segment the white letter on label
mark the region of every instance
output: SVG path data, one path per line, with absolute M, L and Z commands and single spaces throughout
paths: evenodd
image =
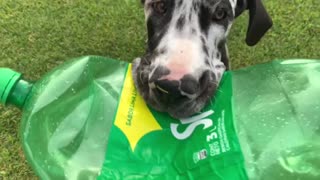
M 199 115 L 193 116 L 194 117 L 180 119 L 181 123 L 184 124 L 189 124 L 194 122 L 205 118 L 213 114 L 214 112 L 213 110 L 209 110 L 209 111 L 203 113 Z
M 218 138 L 218 134 L 215 132 L 211 133 L 209 136 L 208 134 L 206 138 L 207 142 L 209 142 L 213 140 Z
M 206 129 L 212 126 L 213 124 L 212 120 L 210 119 L 205 119 L 201 120 L 194 122 L 187 127 L 185 131 L 181 133 L 179 131 L 178 133 L 178 128 L 179 124 L 171 124 L 171 129 L 173 136 L 180 140 L 183 140 L 189 137 L 194 131 L 196 127 L 202 124 L 205 127 L 202 129 Z
M 202 124 L 205 127 L 202 129 L 205 129 L 212 126 L 213 124 L 212 120 L 210 119 L 203 119 L 213 114 L 214 112 L 213 110 L 209 110 L 209 111 L 203 113 L 199 115 L 188 118 L 180 119 L 180 120 L 182 124 L 190 124 L 186 129 L 184 132 L 180 133 L 178 132 L 178 128 L 179 124 L 171 124 L 170 126 L 172 134 L 178 139 L 181 140 L 188 138 L 192 134 L 196 127 Z

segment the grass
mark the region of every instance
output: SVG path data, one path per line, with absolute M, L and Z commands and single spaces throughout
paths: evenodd
M 146 34 L 144 24 L 143 11 L 136 0 L 96 0 L 92 1 L 80 0 L 30 0 L 26 1 L 20 0 L 0 0 L 0 66 L 9 67 L 24 73 L 26 78 L 36 80 L 51 69 L 71 58 L 88 54 L 107 56 L 126 61 L 130 61 L 144 52 Z M 270 0 L 264 1 L 274 21 L 274 27 L 256 47 L 247 47 L 244 42 L 247 23 L 247 14 L 240 17 L 234 25 L 229 38 L 229 47 L 232 64 L 234 69 L 275 59 L 284 58 L 320 58 L 320 0 Z M 20 112 L 13 108 L 0 106 L 0 179 L 37 179 L 25 161 L 21 148 L 18 135 Z

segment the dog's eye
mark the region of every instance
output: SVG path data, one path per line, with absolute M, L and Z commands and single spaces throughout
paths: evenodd
M 215 12 L 213 16 L 213 20 L 219 20 L 217 21 L 225 19 L 227 17 L 227 13 L 224 9 L 220 8 L 218 8 Z
M 157 1 L 153 3 L 152 2 L 152 6 L 153 10 L 160 14 L 165 14 L 167 10 L 167 8 L 165 2 L 161 1 Z

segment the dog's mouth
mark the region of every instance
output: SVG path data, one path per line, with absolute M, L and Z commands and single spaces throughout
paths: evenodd
M 182 81 L 170 82 L 170 86 L 162 84 L 167 82 L 165 81 L 158 81 L 156 82 L 150 78 L 150 73 L 152 73 L 153 68 L 146 57 L 141 57 L 143 58 L 138 58 L 133 61 L 132 71 L 135 85 L 139 93 L 143 97 L 147 104 L 156 110 L 162 112 L 167 112 L 171 116 L 175 118 L 185 118 L 190 116 L 201 111 L 215 93 L 218 85 L 218 81 L 214 74 L 208 70 L 199 78 L 198 83 L 198 87 L 192 90 L 184 89 L 184 91 L 181 87 Z M 187 84 L 192 82 L 186 82 Z

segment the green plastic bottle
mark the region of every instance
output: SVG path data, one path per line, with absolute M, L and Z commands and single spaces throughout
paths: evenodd
M 246 170 L 250 179 L 276 180 L 315 180 L 320 179 L 320 71 L 320 60 L 311 60 L 299 59 L 297 60 L 279 60 L 242 69 L 233 72 L 233 84 L 235 124 L 246 164 Z
M 8 69 L 0 69 L 0 94 L 2 103 L 15 105 L 23 110 L 20 132 L 24 151 L 28 161 L 37 175 L 42 179 L 112 179 L 183 180 L 196 180 L 216 179 L 229 180 L 266 179 L 320 179 L 320 60 L 279 60 L 234 71 L 225 73 L 215 97 L 200 113 L 185 119 L 173 119 L 167 114 L 157 112 L 147 106 L 134 87 L 131 75 L 131 64 L 106 58 L 93 56 L 88 56 L 69 61 L 50 72 L 41 79 L 32 84 L 24 80 L 20 74 Z
M 28 161 L 37 174 L 42 179 L 93 179 L 98 176 L 103 163 L 110 131 L 112 124 L 112 119 L 117 108 L 117 102 L 121 91 L 123 80 L 127 67 L 127 63 L 107 59 L 99 57 L 85 57 L 72 60 L 54 70 L 46 75 L 35 83 L 31 84 L 22 79 L 21 74 L 8 69 L 0 69 L 1 87 L 1 103 L 14 105 L 23 109 L 23 114 L 20 131 L 24 151 Z

